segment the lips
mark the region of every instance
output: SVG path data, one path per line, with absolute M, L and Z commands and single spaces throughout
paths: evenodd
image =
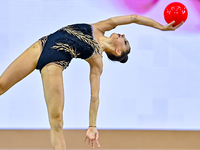
M 118 34 L 119 37 L 122 37 L 120 36 L 122 35 Z

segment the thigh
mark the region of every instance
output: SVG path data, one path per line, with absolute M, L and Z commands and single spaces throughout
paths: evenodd
M 64 93 L 63 82 L 63 78 L 62 73 L 63 69 L 57 65 L 51 64 L 47 65 L 41 70 L 44 92 L 45 98 L 48 110 L 49 118 L 62 118 L 62 114 L 64 105 Z
M 11 63 L 9 67 L 4 71 L 0 78 L 1 86 L 4 92 L 6 91 L 15 84 L 21 80 L 29 74 L 36 68 L 38 60 L 41 54 L 42 50 L 42 48 L 41 41 L 38 41 L 31 46 L 24 52 L 15 60 Z

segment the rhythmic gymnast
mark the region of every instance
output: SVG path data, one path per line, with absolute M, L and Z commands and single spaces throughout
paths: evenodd
M 100 147 L 98 140 L 99 134 L 96 127 L 96 121 L 99 103 L 99 95 L 100 77 L 102 73 L 103 67 L 102 53 L 105 52 L 110 60 L 125 63 L 128 59 L 128 55 L 130 52 L 130 44 L 124 35 L 114 33 L 109 37 L 104 36 L 105 32 L 113 29 L 120 25 L 135 23 L 138 24 L 152 27 L 164 31 L 175 30 L 183 24 L 183 22 L 174 27 L 174 21 L 164 26 L 149 18 L 137 15 L 129 15 L 125 16 L 120 16 L 111 18 L 92 24 L 75 24 L 64 27 L 51 34 L 40 39 L 31 46 L 18 57 L 3 73 L 0 78 L 0 96 L 8 90 L 15 84 L 24 78 L 36 69 L 40 70 L 42 78 L 44 93 L 48 111 L 49 121 L 51 128 L 51 141 L 52 145 L 55 150 L 65 150 L 66 146 L 63 131 L 63 119 L 64 95 L 62 71 L 67 68 L 70 62 L 73 58 L 81 58 L 90 64 L 90 78 L 91 94 L 89 116 L 89 126 L 86 133 L 85 141 L 94 148 L 95 141 L 98 147 Z

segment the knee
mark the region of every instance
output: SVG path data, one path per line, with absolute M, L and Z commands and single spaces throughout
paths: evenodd
M 50 125 L 52 130 L 59 131 L 63 129 L 63 120 L 62 113 L 54 113 L 49 115 L 49 119 Z

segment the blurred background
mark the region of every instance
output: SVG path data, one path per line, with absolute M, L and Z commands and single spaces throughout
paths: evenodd
M 101 78 L 100 97 L 100 103 L 97 122 L 98 129 L 143 130 L 200 130 L 200 51 L 200 0 L 177 0 L 186 6 L 188 10 L 188 18 L 184 25 L 174 32 L 163 32 L 156 29 L 135 24 L 126 25 L 118 27 L 113 30 L 106 33 L 106 36 L 110 36 L 113 32 L 124 34 L 131 44 L 131 51 L 127 64 L 122 64 L 109 61 L 106 55 L 103 56 L 104 64 L 104 70 Z M 0 74 L 2 74 L 9 64 L 31 45 L 40 38 L 53 32 L 62 27 L 75 23 L 93 23 L 116 16 L 135 14 L 142 15 L 153 19 L 166 26 L 163 14 L 165 7 L 173 0 L 102 0 L 100 1 L 88 0 L 7 0 L 1 1 L 0 10 Z M 42 82 L 39 70 L 37 70 L 31 74 L 0 97 L 0 129 L 49 129 L 48 116 L 45 102 L 43 94 Z M 89 122 L 90 85 L 89 82 L 89 66 L 85 61 L 75 58 L 64 72 L 65 97 L 64 120 L 64 129 L 87 129 Z

